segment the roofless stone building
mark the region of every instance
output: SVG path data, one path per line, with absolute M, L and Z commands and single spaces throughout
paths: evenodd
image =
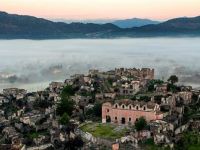
M 134 101 L 127 99 L 122 99 L 124 100 L 115 101 L 114 103 L 110 102 L 107 102 L 102 105 L 102 123 L 107 123 L 109 122 L 119 124 L 134 124 L 140 117 L 144 117 L 148 122 L 152 120 L 163 119 L 163 114 L 160 110 L 160 106 L 159 105 L 155 103 L 150 101 L 148 102 L 143 102 Z

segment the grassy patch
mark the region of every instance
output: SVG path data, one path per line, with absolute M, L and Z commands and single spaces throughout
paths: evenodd
M 121 137 L 124 136 L 127 131 L 127 130 L 128 129 L 124 128 L 118 131 L 114 130 L 116 129 L 116 126 L 111 124 L 107 124 L 95 123 L 89 123 L 87 124 L 82 126 L 81 128 L 84 132 L 88 132 L 92 134 L 93 136 L 98 137 L 109 139 L 116 139 Z
M 191 146 L 187 149 L 190 150 L 200 150 L 200 145 L 194 145 L 192 146 Z

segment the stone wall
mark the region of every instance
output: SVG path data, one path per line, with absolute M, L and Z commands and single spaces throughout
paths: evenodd
M 139 69 L 133 68 L 119 68 L 115 69 L 115 74 L 117 75 L 132 76 L 137 77 L 141 79 L 154 79 L 154 69 L 146 68 Z

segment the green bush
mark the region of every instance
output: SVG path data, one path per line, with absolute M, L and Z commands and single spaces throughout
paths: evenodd
M 74 111 L 74 105 L 75 103 L 67 97 L 64 97 L 60 99 L 62 100 L 57 104 L 57 110 L 56 108 L 57 115 L 60 115 L 61 116 L 65 113 L 67 113 L 70 117 L 72 114 L 73 109 Z
M 160 85 L 164 83 L 162 80 L 153 80 L 149 81 L 147 85 L 148 91 L 152 92 L 153 91 L 155 90 L 154 86 L 157 84 Z
M 140 117 L 135 123 L 135 129 L 138 131 L 140 131 L 144 129 L 147 125 L 147 123 L 144 117 Z
M 59 120 L 59 123 L 62 125 L 68 125 L 70 119 L 68 114 L 66 113 L 64 113 Z

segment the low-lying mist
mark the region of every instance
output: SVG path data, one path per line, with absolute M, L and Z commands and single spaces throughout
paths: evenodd
M 0 91 L 4 88 L 13 87 L 25 88 L 31 91 L 40 90 L 44 88 L 52 81 L 61 81 L 67 78 L 74 73 L 87 73 L 89 69 L 94 68 L 102 70 L 108 70 L 113 69 L 116 67 L 128 67 L 132 68 L 135 67 L 139 68 L 144 67 L 148 67 L 155 68 L 156 74 L 156 78 L 167 80 L 168 77 L 172 74 L 178 75 L 180 79 L 180 84 L 190 84 L 196 87 L 200 87 L 200 43 L 200 38 L 139 38 L 135 39 L 113 39 L 105 40 L 107 39 L 83 40 L 79 39 L 69 40 L 0 40 Z

